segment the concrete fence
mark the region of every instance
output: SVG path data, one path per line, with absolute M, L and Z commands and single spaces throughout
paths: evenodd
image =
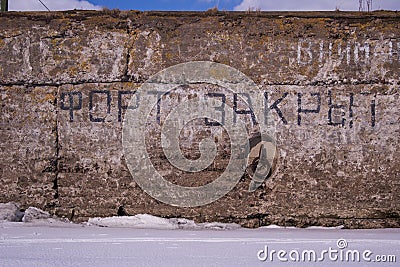
M 311 225 L 355 227 L 400 227 L 400 98 L 400 15 L 396 12 L 353 13 L 337 12 L 306 13 L 220 12 L 190 13 L 167 12 L 71 11 L 65 12 L 14 13 L 10 12 L 0 14 L 0 202 L 16 201 L 24 208 L 34 206 L 79 222 L 93 216 L 113 216 L 122 206 L 128 214 L 146 213 L 166 217 L 184 217 L 202 221 L 236 222 L 251 228 L 269 224 L 304 226 Z M 230 193 L 212 203 L 197 207 L 177 207 L 166 204 L 149 195 L 139 186 L 128 168 L 122 145 L 123 122 L 125 113 L 140 106 L 134 100 L 141 85 L 158 72 L 181 63 L 198 61 L 217 62 L 235 69 L 247 76 L 258 86 L 261 110 L 273 119 L 277 146 L 276 158 L 268 178 L 254 192 L 247 191 L 251 180 L 246 172 Z M 219 124 L 195 123 L 182 131 L 180 147 L 186 157 L 195 159 L 200 156 L 198 144 L 207 135 L 215 139 L 218 153 L 211 166 L 199 173 L 188 173 L 175 169 L 162 152 L 159 128 L 171 108 L 184 99 L 200 95 L 218 98 L 251 128 L 259 123 L 267 123 L 267 116 L 254 120 L 246 106 L 257 100 L 242 94 L 243 103 L 238 100 L 238 93 L 220 86 L 191 84 L 180 88 L 168 96 L 160 97 L 154 116 L 150 121 L 145 145 L 156 169 L 170 181 L 187 187 L 204 185 L 216 179 L 225 169 L 230 156 L 229 140 Z

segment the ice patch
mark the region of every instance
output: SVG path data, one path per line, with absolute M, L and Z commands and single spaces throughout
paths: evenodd
M 340 226 L 329 227 L 319 226 L 310 226 L 305 229 L 324 229 L 322 230 L 331 229 L 343 229 L 344 227 L 344 225 L 340 225 Z

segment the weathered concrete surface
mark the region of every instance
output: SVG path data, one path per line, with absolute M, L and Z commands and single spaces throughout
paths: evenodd
M 400 130 L 399 91 L 400 57 L 400 15 L 394 12 L 360 13 L 189 13 L 87 12 L 75 11 L 62 13 L 7 13 L 0 16 L 0 93 L 1 97 L 0 162 L 1 171 L 0 202 L 18 201 L 23 207 L 36 206 L 57 215 L 79 220 L 94 216 L 113 216 L 122 205 L 129 214 L 146 213 L 168 217 L 186 217 L 201 221 L 237 222 L 252 227 L 273 223 L 284 225 L 335 225 L 344 224 L 348 227 L 400 227 L 400 159 L 398 155 Z M 267 106 L 277 123 L 279 159 L 274 175 L 253 193 L 247 192 L 250 177 L 244 176 L 235 189 L 217 202 L 198 208 L 177 208 L 159 202 L 142 191 L 131 177 L 123 155 L 121 140 L 122 119 L 130 96 L 145 80 L 165 68 L 180 63 L 200 60 L 220 62 L 236 68 L 254 80 L 268 96 Z M 178 172 L 167 179 L 187 186 L 207 183 L 224 169 L 227 155 L 221 152 L 216 162 L 208 171 L 195 177 Z M 149 149 L 158 168 L 170 174 L 159 146 L 157 137 L 150 132 Z M 194 142 L 182 141 L 182 149 L 187 157 L 195 157 L 197 149 L 189 149 L 210 131 L 199 132 Z M 216 134 L 220 148 L 226 146 L 226 136 Z M 232 105 L 233 93 L 224 92 L 228 105 Z M 165 100 L 162 110 L 169 108 Z M 192 88 L 189 93 L 197 92 Z
M 41 87 L 11 86 L 0 86 L 1 96 L 1 141 L 0 145 L 1 153 L 1 162 L 2 202 L 12 201 L 26 203 L 36 203 L 41 207 L 54 205 L 56 193 L 54 190 L 57 174 L 57 111 L 56 106 L 57 88 L 46 86 Z

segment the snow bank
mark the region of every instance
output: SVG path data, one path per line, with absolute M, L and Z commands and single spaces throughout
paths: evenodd
M 30 207 L 24 211 L 21 211 L 19 205 L 15 203 L 11 202 L 12 203 L 0 203 L 0 221 L 3 225 L 7 223 L 17 223 L 15 222 L 29 223 L 32 225 L 54 226 L 58 225 L 63 226 L 67 223 L 71 223 L 66 219 L 62 219 L 55 217 L 51 216 L 48 212 L 42 210 L 34 207 Z
M 88 221 L 88 225 L 92 225 L 104 227 L 121 227 L 153 229 L 200 229 L 229 230 L 241 228 L 239 224 L 227 224 L 214 222 L 212 223 L 202 223 L 198 224 L 191 220 L 186 219 L 182 218 L 175 218 L 167 219 L 154 216 L 146 214 L 139 214 L 134 216 L 109 217 L 103 218 L 98 217 L 89 219 Z
M 337 226 L 330 227 L 322 226 L 310 226 L 305 229 L 314 229 L 319 230 L 324 229 L 322 230 L 331 229 L 344 229 L 344 225 L 341 225 Z
M 174 218 L 168 219 L 146 214 L 140 214 L 133 216 L 118 216 L 101 218 L 99 217 L 89 219 L 86 225 L 93 226 L 123 228 L 158 229 L 166 229 L 209 230 L 232 230 L 241 228 L 240 225 L 233 223 L 220 223 L 216 222 L 206 223 L 196 223 L 192 220 L 181 218 Z M 10 203 L 0 203 L 0 222 L 18 222 L 29 223 L 30 225 L 53 226 L 65 226 L 74 224 L 68 220 L 59 218 L 52 216 L 47 212 L 34 207 L 30 207 L 22 213 L 17 203 Z M 296 227 L 283 227 L 275 225 L 270 225 L 262 227 L 258 229 L 296 229 Z M 313 226 L 306 229 L 342 229 L 344 226 L 332 227 L 321 227 Z
M 86 225 L 89 225 L 105 227 L 120 227 L 148 229 L 188 229 L 193 230 L 197 229 L 228 230 L 242 228 L 237 224 L 227 224 L 215 222 L 209 223 L 200 223 L 198 224 L 191 220 L 183 218 L 174 218 L 168 219 L 146 214 L 140 214 L 133 216 L 119 216 L 102 218 L 98 217 L 89 219 Z M 47 212 L 34 207 L 30 207 L 23 212 L 19 208 L 18 204 L 14 203 L 0 203 L 0 222 L 16 222 L 29 223 L 30 225 L 53 226 L 65 226 L 66 223 L 71 223 L 66 219 L 54 217 Z
M 232 223 L 227 224 L 225 223 L 211 222 L 213 223 L 203 223 L 199 224 L 201 228 L 207 229 L 222 230 L 232 230 L 241 228 L 242 227 L 238 224 Z
M 161 218 L 154 216 L 146 214 L 139 214 L 135 216 L 108 217 L 104 218 L 97 217 L 95 218 L 90 218 L 88 221 L 88 225 L 93 225 L 105 227 L 120 227 L 141 228 L 164 229 L 177 229 L 175 225 L 170 223 L 168 219 Z
M 29 207 L 25 212 L 23 217 L 22 218 L 22 222 L 32 222 L 36 220 L 50 219 L 51 217 L 51 215 L 49 213 L 34 207 Z

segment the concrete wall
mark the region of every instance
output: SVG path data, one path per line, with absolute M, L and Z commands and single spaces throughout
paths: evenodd
M 73 11 L 60 13 L 1 13 L 0 18 L 0 141 L 0 202 L 16 201 L 24 207 L 35 206 L 80 222 L 92 216 L 114 216 L 122 205 L 129 214 L 145 213 L 168 217 L 186 217 L 201 221 L 237 222 L 245 226 L 255 227 L 272 223 L 283 225 L 345 225 L 349 227 L 400 227 L 400 144 L 399 76 L 400 72 L 400 15 L 394 12 L 358 13 L 233 13 L 227 12 L 191 13 L 94 12 Z M 132 179 L 123 154 L 121 141 L 122 121 L 130 95 L 151 76 L 168 67 L 190 61 L 213 61 L 228 65 L 244 73 L 258 85 L 266 97 L 266 106 L 277 123 L 276 127 L 279 158 L 273 175 L 255 192 L 247 192 L 250 179 L 246 174 L 234 189 L 224 197 L 209 205 L 193 208 L 179 208 L 162 203 L 147 195 Z M 221 156 L 209 170 L 196 176 L 170 171 L 171 179 L 186 186 L 204 184 L 224 170 L 226 156 Z M 160 171 L 167 169 L 165 159 L 160 153 L 157 138 L 150 139 L 148 146 Z M 188 157 L 197 153 L 190 142 L 182 140 L 183 149 Z M 228 102 L 233 102 L 233 93 L 224 92 Z M 201 93 L 203 89 L 192 87 L 188 92 Z

